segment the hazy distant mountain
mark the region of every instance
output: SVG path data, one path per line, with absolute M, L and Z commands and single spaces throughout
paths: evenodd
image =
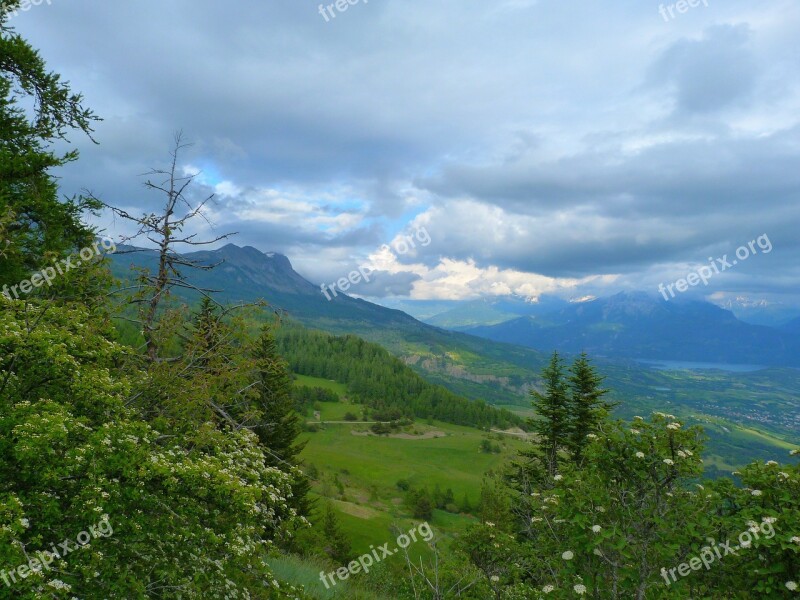
M 716 305 L 731 311 L 738 319 L 746 323 L 780 328 L 789 321 L 796 318 L 800 318 L 800 309 L 778 302 L 774 302 L 763 299 L 752 299 L 746 296 L 738 296 L 734 298 L 730 298 L 720 301 L 713 301 Z
M 381 304 L 402 310 L 429 324 L 458 331 L 481 325 L 493 325 L 514 319 L 521 316 L 544 315 L 569 305 L 567 301 L 551 296 L 543 296 L 535 300 L 514 296 L 508 296 L 467 301 L 412 300 L 395 300 L 381 301 Z
M 459 306 L 463 302 L 455 300 L 414 300 L 403 298 L 385 298 L 373 300 L 374 302 L 382 306 L 402 311 L 425 323 L 429 319 Z
M 729 311 L 707 302 L 688 300 L 665 301 L 642 293 L 621 293 L 614 296 L 571 305 L 559 311 L 542 316 L 523 317 L 496 325 L 471 328 L 464 331 L 492 340 L 517 344 L 545 351 L 555 348 L 568 352 L 586 351 L 593 354 L 615 358 L 630 358 L 795 366 L 800 366 L 800 346 L 796 337 L 784 331 L 742 322 Z
M 489 301 L 475 301 L 465 302 L 453 308 L 429 318 L 423 320 L 428 323 L 440 327 L 452 329 L 471 327 L 479 325 L 493 325 L 517 318 L 516 314 L 504 311 L 494 306 Z

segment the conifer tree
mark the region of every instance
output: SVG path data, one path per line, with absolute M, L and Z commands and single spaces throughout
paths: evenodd
M 426 521 L 431 520 L 433 516 L 434 505 L 427 490 L 421 490 L 415 494 L 416 499 L 412 509 L 414 519 L 422 519 Z
M 304 444 L 296 444 L 296 439 L 302 430 L 300 418 L 295 410 L 295 404 L 291 394 L 292 382 L 288 365 L 278 352 L 274 336 L 270 327 L 266 326 L 262 330 L 254 351 L 258 373 L 258 389 L 262 414 L 262 422 L 256 431 L 260 439 L 270 450 L 278 460 L 294 464 L 297 456 L 302 450 Z
M 570 418 L 570 426 L 569 447 L 576 462 L 580 462 L 584 449 L 588 443 L 587 435 L 596 432 L 608 416 L 614 405 L 602 399 L 610 391 L 601 387 L 605 377 L 601 376 L 591 364 L 586 353 L 582 353 L 574 362 L 570 368 L 569 386 L 570 390 L 569 402 Z
M 271 327 L 265 325 L 256 344 L 254 356 L 258 373 L 257 389 L 259 396 L 260 423 L 255 430 L 261 442 L 269 451 L 273 466 L 282 470 L 288 467 L 300 467 L 299 456 L 306 443 L 297 443 L 297 438 L 302 431 L 302 421 L 295 409 L 295 403 L 292 393 L 292 380 L 288 365 L 278 352 L 277 345 Z M 293 470 L 294 477 L 292 505 L 301 514 L 308 514 L 310 507 L 308 496 L 310 485 L 308 478 L 298 469 Z
M 203 296 L 199 310 L 194 319 L 193 326 L 193 332 L 191 348 L 195 356 L 192 364 L 199 369 L 207 369 L 211 364 L 211 358 L 218 349 L 221 343 L 223 330 L 219 311 L 210 298 Z
M 539 445 L 544 455 L 544 460 L 548 474 L 553 475 L 558 471 L 558 452 L 569 444 L 570 421 L 568 389 L 565 377 L 563 362 L 558 352 L 554 352 L 550 362 L 542 371 L 542 375 L 544 382 L 544 394 L 532 389 L 533 406 L 540 418 L 531 421 L 532 428 L 539 435 Z

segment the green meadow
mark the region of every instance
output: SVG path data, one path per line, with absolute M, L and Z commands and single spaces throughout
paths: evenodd
M 318 432 L 305 432 L 300 439 L 307 444 L 301 456 L 308 470 L 312 464 L 318 475 L 313 487 L 315 496 L 328 499 L 336 509 L 343 527 L 353 541 L 353 552 L 358 554 L 368 551 L 370 544 L 379 545 L 394 539 L 392 527 L 408 530 L 415 523 L 403 501 L 405 493 L 396 485 L 403 479 L 413 488 L 452 490 L 456 504 L 462 507 L 465 500 L 474 508 L 478 503 L 484 473 L 499 469 L 526 444 L 518 438 L 435 421 L 423 422 L 418 421 L 398 435 L 377 436 L 369 432 L 369 424 L 358 423 L 320 423 Z M 460 531 L 475 518 L 470 515 L 435 510 L 430 524 L 438 534 L 448 537 Z M 322 421 L 341 421 L 347 411 L 362 417 L 363 407 L 345 402 L 318 404 Z M 334 389 L 331 381 L 307 377 L 298 377 L 297 384 L 331 388 L 343 397 L 344 389 Z M 501 450 L 498 454 L 481 452 L 480 443 L 487 438 Z

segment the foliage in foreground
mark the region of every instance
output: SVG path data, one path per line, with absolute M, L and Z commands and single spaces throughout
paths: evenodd
M 52 569 L 36 572 L 14 585 L 14 598 L 72 597 L 106 598 L 161 597 L 167 589 L 180 590 L 183 597 L 225 597 L 241 587 L 244 581 L 265 578 L 264 554 L 296 517 L 287 505 L 291 481 L 286 474 L 270 466 L 254 435 L 246 430 L 229 431 L 201 423 L 190 437 L 162 435 L 124 405 L 137 381 L 119 370 L 128 352 L 108 339 L 107 331 L 95 325 L 84 309 L 0 300 L 0 522 L 0 564 L 14 566 L 28 563 L 28 555 L 75 536 L 107 515 L 115 533 L 110 538 L 96 541 L 52 565 Z
M 482 511 L 483 523 L 469 531 L 462 542 L 463 550 L 484 575 L 496 598 L 571 598 L 580 597 L 609 599 L 710 598 L 789 598 L 796 595 L 800 573 L 800 466 L 756 463 L 739 472 L 740 486 L 730 479 L 701 482 L 704 435 L 701 427 L 685 427 L 675 416 L 656 412 L 649 418 L 637 417 L 630 423 L 595 420 L 579 452 L 575 452 L 574 426 L 568 426 L 575 414 L 565 391 L 562 373 L 555 362 L 550 364 L 547 391 L 535 398 L 550 409 L 540 414 L 539 430 L 549 433 L 523 452 L 507 474 L 508 503 L 494 500 L 490 511 Z M 558 427 L 547 427 L 549 419 L 559 419 Z

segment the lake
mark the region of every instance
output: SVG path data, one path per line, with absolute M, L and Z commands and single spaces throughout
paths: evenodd
M 683 361 L 653 360 L 637 359 L 636 362 L 650 366 L 655 369 L 660 370 L 710 370 L 714 369 L 731 372 L 753 372 L 768 368 L 762 365 L 699 362 Z

